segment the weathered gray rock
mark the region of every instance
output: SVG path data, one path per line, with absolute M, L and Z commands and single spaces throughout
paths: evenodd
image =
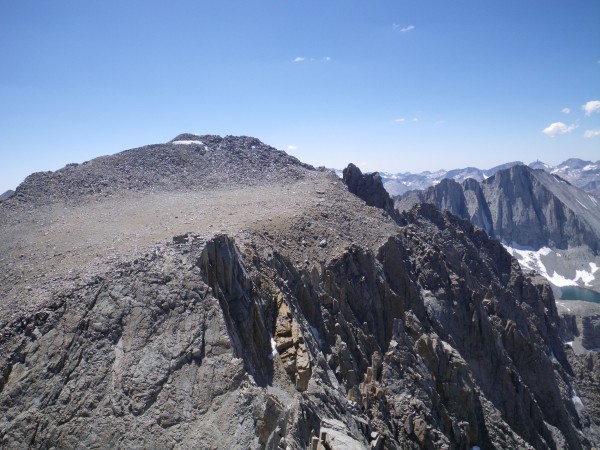
M 598 351 L 600 348 L 600 304 L 583 301 L 558 301 L 557 304 L 561 320 L 561 339 L 571 347 L 576 354 L 584 354 L 590 351 Z
M 419 173 L 380 173 L 384 186 L 391 196 L 397 196 L 413 190 L 424 190 L 439 183 L 444 179 L 451 179 L 461 184 L 468 179 L 473 179 L 480 182 L 492 176 L 498 171 L 507 169 L 516 165 L 524 165 L 522 161 L 515 161 L 499 165 L 486 170 L 471 167 L 449 170 L 441 170 L 434 172 L 427 171 Z M 600 161 L 586 161 L 576 158 L 571 158 L 556 166 L 552 166 L 539 161 L 532 162 L 528 166 L 533 169 L 539 169 L 558 176 L 581 189 L 598 197 L 600 193 Z
M 467 180 L 461 184 L 449 179 L 445 179 L 437 185 L 421 193 L 408 194 L 396 199 L 396 207 L 401 210 L 408 210 L 416 203 L 425 202 L 434 204 L 438 209 L 450 211 L 460 217 L 468 219 L 491 235 L 503 241 L 537 249 L 544 246 L 563 249 L 585 245 L 595 252 L 600 251 L 600 209 L 597 200 L 557 177 L 541 170 L 534 170 L 522 165 L 516 165 L 508 169 L 499 171 L 493 176 L 479 183 L 474 180 Z
M 523 165 L 516 165 L 508 169 L 498 171 L 491 177 L 481 182 L 469 179 L 460 184 L 452 180 L 447 179 L 424 191 L 410 192 L 396 199 L 395 206 L 400 210 L 407 210 L 419 202 L 433 203 L 438 209 L 447 210 L 460 217 L 467 219 L 493 237 L 512 247 L 537 251 L 545 246 L 555 251 L 545 259 L 548 276 L 553 276 L 554 272 L 583 286 L 600 289 L 600 278 L 592 274 L 593 269 L 590 264 L 600 264 L 600 201 L 556 176 L 541 170 L 535 170 Z M 586 285 L 577 275 L 577 271 L 591 272 Z
M 187 233 L 153 243 L 129 258 L 96 246 L 98 275 L 90 279 L 72 265 L 53 271 L 56 280 L 49 284 L 41 276 L 2 278 L 0 286 L 10 299 L 20 295 L 24 305 L 10 312 L 0 303 L 6 321 L 0 340 L 0 442 L 1 448 L 319 448 L 502 448 L 579 449 L 598 445 L 593 392 L 597 378 L 585 379 L 585 366 L 597 370 L 596 360 L 573 359 L 561 344 L 558 315 L 551 290 L 542 280 L 526 276 L 499 243 L 466 221 L 424 204 L 394 219 L 358 200 L 328 174 L 297 165 L 290 169 L 299 175 L 293 188 L 311 197 L 277 219 L 284 205 L 265 201 L 271 181 L 264 179 L 258 204 L 267 212 L 257 224 L 244 213 L 219 216 L 208 227 L 225 220 L 240 221 L 232 234 L 202 230 L 206 235 Z M 49 210 L 65 214 L 65 203 L 43 204 L 42 182 L 1 211 L 5 234 L 13 222 Z M 190 196 L 176 196 L 181 191 L 161 184 L 172 176 L 168 173 L 156 183 L 181 210 Z M 82 212 L 91 211 L 87 192 L 70 199 Z M 198 144 L 176 143 L 194 139 L 183 135 L 167 149 L 173 154 Z M 147 221 L 142 226 L 161 226 L 153 237 L 170 232 L 169 223 Z M 214 194 L 214 203 L 201 214 L 216 216 L 218 196 L 206 186 L 204 195 Z M 71 181 L 48 192 L 68 192 Z M 267 164 L 282 157 L 266 151 Z M 32 303 L 41 285 L 50 289 Z M 138 201 L 157 198 L 142 190 Z M 582 406 L 572 402 L 573 391 L 582 398 Z M 105 203 L 118 210 L 118 196 Z M 131 233 L 140 233 L 141 227 L 131 225 Z
M 249 186 L 262 183 L 296 179 L 303 176 L 303 169 L 315 170 L 310 166 L 283 152 L 266 145 L 256 138 L 245 137 L 205 135 L 199 136 L 187 133 L 180 135 L 169 142 L 127 150 L 113 155 L 101 157 L 79 164 L 70 164 L 54 172 L 38 172 L 29 176 L 17 188 L 10 202 L 45 203 L 60 201 L 77 202 L 82 198 L 109 197 L 125 192 L 147 192 L 159 190 L 186 190 L 244 183 Z
M 8 199 L 13 196 L 15 192 L 12 190 L 8 190 L 1 194 L 0 195 L 0 201 L 3 201 Z
M 396 214 L 393 202 L 385 190 L 382 183 L 381 176 L 376 172 L 363 175 L 361 171 L 358 167 L 351 163 L 343 171 L 343 181 L 348 187 L 349 191 L 364 200 L 368 205 L 382 209 L 392 216 Z

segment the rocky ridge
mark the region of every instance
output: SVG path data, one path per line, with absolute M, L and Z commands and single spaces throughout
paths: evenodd
M 308 448 L 587 448 L 600 443 L 596 396 L 598 362 L 576 358 L 561 342 L 558 316 L 552 292 L 542 279 L 525 275 L 501 245 L 468 222 L 424 204 L 395 217 L 351 194 L 368 192 L 377 204 L 388 205 L 378 179 L 365 179 L 353 168 L 348 188 L 332 173 L 318 171 L 265 148 L 249 162 L 230 155 L 229 180 L 191 185 L 175 180 L 175 173 L 191 173 L 183 167 L 157 170 L 150 186 L 134 180 L 106 192 L 87 191 L 82 174 L 63 173 L 63 181 L 34 176 L 18 195 L 1 204 L 2 326 L 0 372 L 0 445 L 5 448 Z M 173 143 L 161 149 L 161 162 L 188 155 L 195 143 Z M 243 147 L 248 138 L 229 138 L 221 153 L 243 148 L 247 158 L 254 149 Z M 277 164 L 286 164 L 289 174 L 246 180 Z M 151 147 L 133 152 L 139 164 L 156 157 Z M 220 161 L 205 158 L 197 173 L 209 173 Z M 174 141 L 195 141 L 197 137 L 185 135 Z
M 84 197 L 108 196 L 128 192 L 142 192 L 172 190 L 213 188 L 217 186 L 228 186 L 233 183 L 251 186 L 257 184 L 259 180 L 270 181 L 297 179 L 304 168 L 313 169 L 285 153 L 264 144 L 256 138 L 226 136 L 182 134 L 167 143 L 151 145 L 97 158 L 81 164 L 71 164 L 54 172 L 40 172 L 30 175 L 16 190 L 14 196 L 17 201 L 33 202 L 41 200 L 45 202 L 79 200 Z
M 395 205 L 399 210 L 410 209 L 413 205 L 422 202 L 432 203 L 438 208 L 449 211 L 471 222 L 515 250 L 537 250 L 548 248 L 537 256 L 541 258 L 536 269 L 546 274 L 556 285 L 573 284 L 600 289 L 600 277 L 593 268 L 600 266 L 600 200 L 578 189 L 559 177 L 540 170 L 534 170 L 522 165 L 517 165 L 501 171 L 481 182 L 469 179 L 460 184 L 452 180 L 447 179 L 424 191 L 413 191 L 396 198 Z M 515 256 L 521 258 L 518 251 L 514 251 Z M 583 271 L 590 274 L 584 276 Z
M 412 190 L 424 190 L 439 183 L 444 179 L 450 179 L 460 183 L 470 178 L 480 182 L 492 176 L 498 171 L 507 169 L 516 165 L 525 165 L 520 160 L 499 165 L 487 170 L 471 167 L 449 170 L 440 170 L 435 172 L 427 171 L 419 173 L 394 173 L 380 172 L 384 186 L 391 196 L 401 195 Z M 528 166 L 533 169 L 540 169 L 559 176 L 579 188 L 598 197 L 600 196 L 600 161 L 586 161 L 576 158 L 571 158 L 556 166 L 552 166 L 539 161 L 532 162 Z

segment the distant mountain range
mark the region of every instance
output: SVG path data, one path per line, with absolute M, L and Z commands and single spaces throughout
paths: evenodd
M 395 174 L 384 172 L 379 172 L 385 188 L 392 196 L 400 195 L 411 190 L 421 190 L 437 184 L 444 179 L 452 179 L 460 183 L 471 177 L 478 181 L 482 181 L 493 175 L 500 170 L 507 169 L 516 165 L 525 165 L 519 161 L 514 161 L 485 170 L 473 167 L 449 170 L 441 170 L 434 172 L 427 171 L 415 174 L 408 172 Z M 559 176 L 574 185 L 586 191 L 600 196 L 600 160 L 595 162 L 582 160 L 577 158 L 571 158 L 556 166 L 549 165 L 540 161 L 536 161 L 529 164 L 530 168 L 543 170 Z
M 395 207 L 401 211 L 408 210 L 418 203 L 431 203 L 441 210 L 447 210 L 462 218 L 467 219 L 503 243 L 507 249 L 525 268 L 532 269 L 543 275 L 556 286 L 578 285 L 600 291 L 600 208 L 600 199 L 560 178 L 566 173 L 574 180 L 576 173 L 587 175 L 593 171 L 592 164 L 583 165 L 577 160 L 569 160 L 553 171 L 559 172 L 561 176 L 542 170 L 518 164 L 500 171 L 480 182 L 469 178 L 460 183 L 451 178 L 443 180 L 425 190 L 408 192 L 395 198 Z

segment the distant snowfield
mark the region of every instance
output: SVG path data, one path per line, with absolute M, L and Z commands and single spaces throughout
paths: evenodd
M 178 141 L 173 141 L 170 143 L 177 145 L 203 145 L 205 144 L 201 141 L 197 140 L 176 140 Z
M 543 247 L 538 250 L 527 249 L 516 245 L 511 246 L 503 244 L 506 250 L 514 257 L 515 257 L 523 268 L 536 271 L 547 279 L 553 284 L 558 287 L 569 286 L 579 286 L 582 282 L 585 287 L 591 287 L 591 283 L 595 280 L 595 274 L 600 268 L 593 262 L 589 263 L 590 271 L 584 269 L 575 271 L 575 277 L 571 279 L 565 277 L 549 266 L 547 256 L 552 255 L 555 259 L 559 259 L 563 256 L 547 247 Z M 542 260 L 546 258 L 546 263 Z

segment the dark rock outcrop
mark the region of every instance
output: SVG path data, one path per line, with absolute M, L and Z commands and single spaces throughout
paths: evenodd
M 425 204 L 393 218 L 365 205 L 327 174 L 299 166 L 293 188 L 308 197 L 280 221 L 271 216 L 258 223 L 230 210 L 206 227 L 227 220 L 240 222 L 231 235 L 213 231 L 207 238 L 191 232 L 153 243 L 135 256 L 118 258 L 97 246 L 106 270 L 92 279 L 71 274 L 79 269 L 70 265 L 46 298 L 5 323 L 0 340 L 0 446 L 4 448 L 134 448 L 338 448 L 442 449 L 499 448 L 580 449 L 599 444 L 598 424 L 591 415 L 599 407 L 593 396 L 596 378 L 584 379 L 584 365 L 573 366 L 560 340 L 559 319 L 550 287 L 538 278 L 525 275 L 503 247 L 469 222 Z M 9 295 L 32 292 L 44 277 L 18 278 Z M 258 204 L 272 212 L 285 206 L 266 201 L 271 181 L 263 179 Z M 357 191 L 385 208 L 389 201 L 374 194 L 381 185 L 374 179 L 371 188 Z M 26 217 L 16 202 L 2 218 L 6 223 Z M 23 196 L 26 214 L 41 214 L 36 198 Z M 191 197 L 173 189 L 167 197 L 181 208 Z M 201 195 L 213 195 L 213 205 L 201 214 L 216 215 L 218 194 L 207 189 Z M 155 223 L 124 222 L 134 234 Z M 87 194 L 81 193 L 77 211 L 91 211 Z M 119 198 L 110 197 L 106 204 L 118 210 Z M 140 202 L 158 198 L 141 190 Z M 346 246 L 334 244 L 347 232 Z M 575 362 L 598 368 L 594 360 Z M 573 391 L 583 399 L 581 406 L 573 400 Z M 64 203 L 56 203 L 59 214 L 65 214 Z M 351 213 L 339 206 L 354 205 Z M 327 245 L 320 246 L 325 229 Z M 281 158 L 269 152 L 269 161 Z
M 362 199 L 370 206 L 376 207 L 382 209 L 391 215 L 396 215 L 394 204 L 389 195 L 383 186 L 381 177 L 377 172 L 373 173 L 363 174 L 358 167 L 351 163 L 343 170 L 343 182 L 348 186 L 348 190 Z
M 460 448 L 501 446 L 547 448 L 581 448 L 575 411 L 561 406 L 571 390 L 569 367 L 560 342 L 551 292 L 523 277 L 500 246 L 467 224 L 433 210 L 421 209 L 403 217 L 406 226 L 375 254 L 355 247 L 327 266 L 321 274 L 299 271 L 281 255 L 250 268 L 231 239 L 223 235 L 208 242 L 166 247 L 130 266 L 57 299 L 55 304 L 32 322 L 10 327 L 8 360 L 4 362 L 0 407 L 7 421 L 0 432 L 3 446 L 18 445 L 72 447 L 79 443 L 123 446 L 133 438 L 142 445 L 189 447 L 199 440 L 221 447 L 272 446 L 284 439 L 305 448 L 313 435 L 320 436 L 321 421 L 328 417 L 346 424 L 348 439 L 366 443 L 375 431 L 390 448 Z M 287 333 L 279 331 L 283 317 L 291 323 L 308 363 L 308 378 L 302 383 L 301 354 L 285 357 Z M 295 377 L 281 377 L 283 367 L 293 360 Z M 281 356 L 274 354 L 269 341 L 270 333 Z M 471 258 L 477 252 L 486 256 L 488 262 Z M 306 396 L 293 396 L 293 390 L 304 391 Z

